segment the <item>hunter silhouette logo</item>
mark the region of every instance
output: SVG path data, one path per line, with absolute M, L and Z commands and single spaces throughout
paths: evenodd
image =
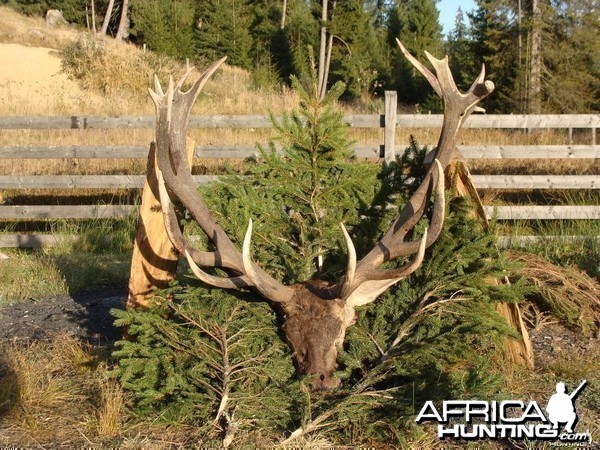
M 556 384 L 556 393 L 552 395 L 546 408 L 548 414 L 548 418 L 553 425 L 553 429 L 559 429 L 559 423 L 566 423 L 565 430 L 568 433 L 573 433 L 573 427 L 578 418 L 574 406 L 574 402 L 579 394 L 586 385 L 588 380 L 583 380 L 577 388 L 570 395 L 565 393 L 566 389 L 565 383 L 561 382 Z
M 418 424 L 428 421 L 438 422 L 438 437 L 443 440 L 448 438 L 469 440 L 536 439 L 549 441 L 558 440 L 569 445 L 592 444 L 591 432 L 575 433 L 574 427 L 578 419 L 574 404 L 577 398 L 587 384 L 584 379 L 569 395 L 564 381 L 556 384 L 556 391 L 549 399 L 544 413 L 536 401 L 524 402 L 520 400 L 491 401 L 473 400 L 443 400 L 441 407 L 434 405 L 433 401 L 426 401 L 415 420 Z

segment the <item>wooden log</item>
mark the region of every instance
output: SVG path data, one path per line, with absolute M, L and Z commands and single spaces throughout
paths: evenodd
M 8 146 L 0 147 L 0 159 L 68 159 L 72 158 L 87 159 L 136 159 L 147 158 L 148 154 L 147 146 L 105 146 L 50 145 L 46 146 Z M 595 145 L 530 145 L 478 146 L 459 146 L 460 155 L 466 159 L 600 159 L 600 147 Z M 196 147 L 195 158 L 242 159 L 258 155 L 257 147 L 253 145 L 201 145 Z M 357 157 L 366 158 L 379 158 L 383 156 L 383 146 L 376 144 L 361 144 L 352 146 Z M 408 148 L 408 143 L 395 144 L 396 148 Z M 430 148 L 435 147 L 434 143 L 422 143 Z
M 72 158 L 87 159 L 99 159 L 104 158 L 108 159 L 135 158 L 147 158 L 148 154 L 147 146 L 84 146 L 70 145 L 66 146 L 52 145 L 47 146 L 10 146 L 0 147 L 0 159 L 68 159 Z
M 596 175 L 472 175 L 473 182 L 478 189 L 587 189 L 591 190 L 596 189 L 600 189 L 600 176 Z
M 593 145 L 516 145 L 494 146 L 465 146 L 459 146 L 459 151 L 463 158 L 470 159 L 600 159 L 600 147 Z
M 52 175 L 44 176 L 0 176 L 0 188 L 7 189 L 138 189 L 143 187 L 145 182 L 145 175 Z M 198 185 L 208 184 L 216 179 L 217 175 L 197 175 L 193 177 Z
M 179 254 L 168 238 L 164 223 L 158 192 L 156 149 L 156 144 L 152 142 L 149 153 L 147 171 L 147 181 L 143 188 L 139 222 L 135 237 L 130 274 L 128 296 L 126 307 L 131 308 L 148 307 L 155 289 L 165 288 L 174 279 L 178 264 Z M 187 150 L 189 162 L 191 163 L 194 151 L 194 140 L 187 138 Z
M 148 129 L 155 127 L 155 118 L 151 116 L 117 116 L 113 117 L 95 116 L 0 116 L 0 129 L 122 129 Z M 465 121 L 463 128 L 502 129 L 567 129 L 572 128 L 593 130 L 600 127 L 600 114 L 540 115 L 497 115 L 493 114 L 477 115 L 472 114 Z M 223 115 L 205 116 L 190 116 L 189 128 L 271 128 L 270 117 L 263 115 Z M 405 128 L 441 128 L 443 116 L 439 114 L 404 114 L 397 116 L 397 126 Z M 344 120 L 352 127 L 363 128 L 383 128 L 385 119 L 378 115 L 358 115 L 347 116 Z

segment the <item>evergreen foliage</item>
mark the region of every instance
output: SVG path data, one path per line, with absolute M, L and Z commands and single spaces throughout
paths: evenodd
M 398 92 L 399 99 L 405 103 L 423 103 L 431 91 L 429 84 L 402 55 L 395 41 L 396 37 L 403 42 L 408 51 L 419 59 L 424 58 L 424 49 L 433 54 L 439 54 L 442 47 L 441 27 L 439 23 L 439 13 L 437 9 L 435 0 L 411 0 L 404 2 L 398 2 L 392 11 L 389 28 L 390 38 L 390 45 L 393 50 L 393 86 Z
M 126 326 L 134 341 L 123 341 L 118 344 L 119 377 L 124 387 L 134 394 L 136 410 L 144 414 L 160 414 L 162 418 L 197 425 L 203 442 L 216 442 L 237 429 L 237 442 L 285 436 L 292 432 L 317 432 L 335 444 L 400 442 L 411 425 L 403 420 L 427 399 L 487 397 L 501 390 L 501 378 L 489 365 L 504 336 L 511 334 L 505 322 L 495 311 L 496 301 L 519 301 L 524 291 L 519 281 L 509 286 L 488 284 L 489 277 L 500 278 L 511 275 L 511 268 L 495 245 L 494 235 L 483 232 L 465 200 L 449 201 L 446 226 L 438 242 L 428 250 L 423 266 L 415 273 L 359 312 L 358 323 L 348 329 L 338 374 L 344 387 L 330 392 L 313 392 L 294 375 L 290 350 L 280 334 L 278 317 L 264 302 L 254 302 L 255 296 L 176 284 L 157 299 L 162 301 L 154 309 L 116 312 L 119 326 Z M 276 123 L 281 151 L 277 153 L 274 142 L 268 149 L 260 149 L 260 157 L 245 178 L 229 177 L 205 190 L 203 196 L 233 239 L 239 243 L 250 216 L 257 219 L 253 254 L 267 270 L 290 283 L 310 277 L 317 269 L 313 258 L 326 250 L 341 248 L 339 220 L 352 225 L 359 256 L 374 245 L 396 211 L 383 207 L 390 203 L 403 205 L 423 177 L 422 163 L 427 150 L 413 141 L 404 155 L 378 173 L 375 166 L 348 162 L 348 142 L 340 117 L 332 105 L 344 86 L 338 85 L 321 103 L 316 100 L 316 80 L 308 86 L 293 81 L 302 99 L 302 107 Z M 318 278 L 339 277 L 344 264 L 332 253 Z
M 198 427 L 204 439 L 217 437 L 235 423 L 241 432 L 254 428 L 283 432 L 298 414 L 295 396 L 290 394 L 297 389 L 289 349 L 278 335 L 275 314 L 266 304 L 247 302 L 226 292 L 199 287 L 176 285 L 158 295 L 156 304 L 146 312 L 113 310 L 118 326 L 126 327 L 133 340 L 118 341 L 114 354 L 120 361 L 117 373 L 123 387 L 133 393 L 136 412 L 145 416 L 159 414 L 164 421 L 190 424 Z
M 374 176 L 377 169 L 372 165 L 353 161 L 351 155 L 351 142 L 348 137 L 342 114 L 333 107 L 344 89 L 343 83 L 337 83 L 328 93 L 322 101 L 318 99 L 316 74 L 314 69 L 306 86 L 293 76 L 292 84 L 300 98 L 299 110 L 283 115 L 280 121 L 270 116 L 277 136 L 266 149 L 259 146 L 259 160 L 244 175 L 210 186 L 204 196 L 229 234 L 240 242 L 250 217 L 256 222 L 253 240 L 258 249 L 255 258 L 268 267 L 288 284 L 308 280 L 319 269 L 318 258 L 327 259 L 321 278 L 336 275 L 344 268 L 344 260 L 336 249 L 343 247 L 340 222 L 350 228 L 358 223 L 375 192 Z M 276 151 L 279 144 L 281 151 Z
M 212 62 L 227 55 L 229 64 L 238 66 L 247 69 L 251 69 L 250 49 L 252 44 L 249 29 L 250 19 L 248 3 L 242 0 L 220 0 L 219 2 L 211 1 L 205 1 L 197 2 L 196 13 L 196 44 L 199 56 Z
M 483 105 L 489 113 L 519 113 L 538 112 L 538 102 L 542 113 L 593 113 L 600 109 L 599 57 L 600 53 L 600 28 L 597 1 L 579 0 L 539 0 L 539 12 L 534 14 L 532 1 L 477 0 L 475 9 L 467 14 L 468 21 L 460 11 L 453 29 L 443 42 L 435 0 L 380 1 L 345 0 L 337 2 L 327 23 L 328 37 L 333 36 L 329 85 L 340 80 L 346 84 L 343 100 L 368 100 L 383 89 L 397 89 L 400 102 L 418 106 L 415 110 L 439 112 L 439 102 L 432 97 L 429 85 L 400 54 L 394 39 L 399 38 L 413 55 L 423 61 L 425 49 L 439 58 L 445 49 L 450 57 L 450 65 L 459 87 L 466 90 L 485 62 L 488 76 L 496 85 L 495 95 L 487 98 Z M 287 1 L 286 16 L 282 27 L 283 1 L 219 0 L 131 0 L 131 41 L 139 45 L 145 44 L 158 53 L 180 58 L 195 58 L 212 61 L 227 55 L 229 63 L 252 71 L 254 85 L 260 87 L 290 82 L 290 76 L 295 75 L 302 80 L 310 78 L 310 68 L 304 56 L 306 45 L 318 48 L 322 0 Z M 43 16 L 48 9 L 60 9 L 67 21 L 85 27 L 91 20 L 88 0 L 0 0 L 21 12 Z M 96 24 L 102 23 L 108 0 L 95 0 Z M 531 55 L 533 35 L 541 37 L 540 58 Z M 121 3 L 116 1 L 114 17 L 118 17 Z M 541 90 L 539 95 L 533 85 L 539 85 Z
M 192 30 L 195 10 L 190 0 L 179 0 L 166 3 L 159 0 L 133 0 L 131 4 L 131 24 L 129 32 L 137 41 L 146 43 L 148 48 L 158 53 L 173 57 L 188 58 L 195 56 L 195 44 Z

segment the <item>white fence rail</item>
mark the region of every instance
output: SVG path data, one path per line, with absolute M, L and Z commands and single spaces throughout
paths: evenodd
M 600 147 L 596 143 L 596 131 L 600 126 L 600 114 L 585 115 L 472 115 L 466 120 L 464 128 L 533 130 L 538 129 L 567 129 L 571 137 L 575 128 L 589 131 L 589 144 L 570 145 L 461 145 L 459 150 L 465 159 L 571 159 L 600 160 Z M 355 145 L 356 157 L 391 160 L 395 157 L 397 148 L 406 147 L 395 143 L 396 128 L 440 128 L 443 117 L 439 115 L 397 115 L 393 95 L 387 94 L 385 115 L 350 115 L 343 120 L 352 128 L 383 128 L 384 142 L 380 144 Z M 0 175 L 0 190 L 43 189 L 140 189 L 144 182 L 144 175 L 17 175 Z M 9 160 L 36 159 L 92 159 L 147 158 L 148 145 L 131 146 L 25 145 L 0 146 L 0 159 Z M 52 130 L 125 129 L 154 128 L 154 117 L 135 117 L 57 116 L 53 117 L 0 117 L 0 130 Z M 0 208 L 0 221 L 37 221 L 41 220 L 119 218 L 137 213 L 135 205 L 20 205 L 2 204 Z M 513 191 L 539 189 L 600 190 L 600 175 L 504 175 L 473 175 L 474 184 L 479 189 L 509 190 Z M 556 220 L 571 219 L 600 220 L 600 205 L 572 206 L 531 206 L 486 206 L 488 216 L 495 216 L 500 220 Z M 191 116 L 189 128 L 270 128 L 271 124 L 268 116 Z M 198 145 L 194 151 L 197 158 L 246 158 L 257 154 L 257 147 L 245 145 Z M 24 247 L 47 245 L 57 240 L 53 237 L 41 235 L 21 235 L 0 233 L 0 247 Z M 195 176 L 199 184 L 211 182 L 215 175 Z

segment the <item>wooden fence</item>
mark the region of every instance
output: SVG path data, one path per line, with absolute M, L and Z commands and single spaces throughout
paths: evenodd
M 600 115 L 470 115 L 463 128 L 532 130 L 541 129 L 566 129 L 571 137 L 574 129 L 582 129 L 589 134 L 589 145 L 505 145 L 501 146 L 459 145 L 460 153 L 467 159 L 600 159 L 600 147 L 596 143 L 596 131 L 600 126 Z M 406 147 L 395 144 L 396 128 L 441 128 L 443 116 L 439 115 L 396 115 L 395 93 L 386 94 L 386 115 L 353 115 L 343 118 L 351 128 L 384 128 L 382 144 L 356 145 L 354 149 L 358 158 L 394 160 L 397 149 Z M 29 189 L 137 189 L 144 184 L 144 175 L 0 175 L 0 190 Z M 154 117 L 123 116 L 119 117 L 63 116 L 59 117 L 0 117 L 0 129 L 35 130 L 45 129 L 50 130 L 128 129 L 151 128 L 155 126 Z M 120 218 L 137 212 L 135 205 L 18 205 L 2 204 L 0 208 L 0 219 L 13 221 L 28 220 Z M 148 145 L 134 146 L 0 146 L 0 159 L 42 159 L 147 158 Z M 474 184 L 479 189 L 567 189 L 600 190 L 600 175 L 507 175 L 473 175 Z M 575 206 L 565 205 L 549 206 L 529 205 L 525 206 L 486 206 L 486 213 L 501 220 L 600 219 L 600 205 Z M 191 116 L 189 128 L 255 128 L 271 128 L 268 116 Z M 198 145 L 195 150 L 195 158 L 245 158 L 255 155 L 257 151 L 255 146 L 230 146 Z M 0 234 L 0 247 L 34 247 L 54 242 L 54 237 L 28 235 Z M 214 176 L 195 176 L 199 185 L 214 180 Z

